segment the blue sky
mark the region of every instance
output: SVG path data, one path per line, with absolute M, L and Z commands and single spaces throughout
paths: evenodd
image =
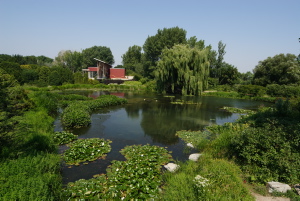
M 290 53 L 298 55 L 300 51 L 300 44 L 298 40 L 300 36 L 300 0 L 206 0 L 187 0 L 183 1 L 175 0 L 153 0 L 149 1 L 141 0 L 47 0 L 0 0 L 0 54 L 20 54 L 24 56 L 33 55 L 37 56 L 44 55 L 51 58 L 55 58 L 61 50 L 79 51 L 94 46 L 108 46 L 114 55 L 115 65 L 122 64 L 122 56 L 130 46 L 137 45 L 142 46 L 147 38 L 156 34 L 158 29 L 169 28 L 177 26 L 187 31 L 187 37 L 195 36 L 200 40 L 205 40 L 206 45 L 212 45 L 213 49 L 217 50 L 217 45 L 220 40 L 226 45 L 225 61 L 237 67 L 240 72 L 253 71 L 258 62 L 281 53 Z

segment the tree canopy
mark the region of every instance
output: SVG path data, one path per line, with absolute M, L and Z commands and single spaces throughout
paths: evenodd
M 165 92 L 180 93 L 184 95 L 200 95 L 203 90 L 207 88 L 208 79 L 209 73 L 209 65 L 210 65 L 208 57 L 209 55 L 209 47 L 201 50 L 197 48 L 192 48 L 187 45 L 174 45 L 172 49 L 164 49 L 162 53 L 161 58 L 157 64 L 157 70 L 155 71 L 155 75 L 157 82 L 157 87 L 159 92 Z
M 84 68 L 91 67 L 96 65 L 96 61 L 93 59 L 95 58 L 99 59 L 111 65 L 113 65 L 115 61 L 112 53 L 110 49 L 111 48 L 109 48 L 105 46 L 94 46 L 83 50 L 82 52 L 83 62 L 83 66 Z
M 81 71 L 82 69 L 82 53 L 75 51 L 68 50 L 64 51 L 64 50 L 59 52 L 57 58 L 56 56 L 54 64 L 57 65 L 67 68 L 73 72 Z
M 122 55 L 122 59 L 123 65 L 126 69 L 134 70 L 135 65 L 139 63 L 141 63 L 142 55 L 142 47 L 135 45 L 134 46 L 130 46 L 125 54 Z
M 260 61 L 253 71 L 254 72 L 253 83 L 257 85 L 265 86 L 269 84 L 281 84 L 279 85 L 288 84 L 295 84 L 300 82 L 300 66 L 297 60 L 297 56 L 296 56 L 292 54 L 278 54 L 273 57 L 269 57 L 263 61 Z

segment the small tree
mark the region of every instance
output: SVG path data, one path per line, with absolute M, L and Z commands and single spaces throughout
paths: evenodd
M 209 51 L 208 47 L 202 50 L 195 48 L 191 48 L 187 45 L 176 45 L 170 49 L 164 49 L 161 58 L 157 64 L 157 69 L 155 72 L 157 83 L 157 89 L 161 92 L 165 92 L 180 93 L 184 95 L 190 94 L 191 95 L 200 95 L 203 90 L 207 88 L 208 85 L 209 67 L 210 64 L 208 59 Z

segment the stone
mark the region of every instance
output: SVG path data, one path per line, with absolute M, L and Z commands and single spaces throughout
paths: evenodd
M 187 146 L 193 148 L 194 148 L 193 144 L 191 143 L 187 143 Z
M 167 169 L 167 170 L 171 172 L 175 172 L 179 167 L 180 166 L 174 163 L 167 163 L 169 164 L 163 166 Z
M 289 190 L 291 190 L 291 187 L 287 184 L 282 183 L 278 182 L 277 182 L 271 181 L 273 182 L 267 182 L 267 186 L 268 190 L 269 193 L 278 192 L 285 193 Z
M 300 194 L 300 184 L 296 184 L 295 186 L 294 184 L 294 187 L 296 191 L 298 194 L 299 196 Z
M 196 161 L 198 160 L 201 155 L 200 153 L 193 153 L 195 154 L 191 154 L 189 157 L 189 160 Z

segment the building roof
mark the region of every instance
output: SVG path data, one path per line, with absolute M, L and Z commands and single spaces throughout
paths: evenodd
M 95 58 L 94 57 L 95 60 L 106 64 L 110 66 L 113 66 L 99 59 Z

